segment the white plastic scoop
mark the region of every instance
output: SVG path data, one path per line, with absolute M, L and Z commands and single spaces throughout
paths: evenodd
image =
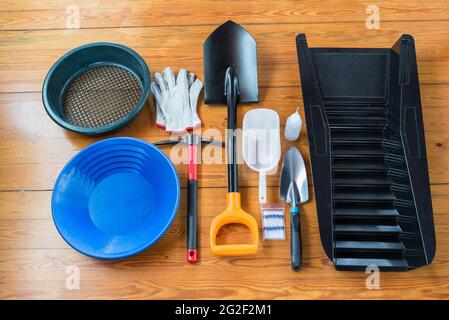
M 243 120 L 243 141 L 242 146 L 243 152 L 243 158 L 246 164 L 253 170 L 259 172 L 259 202 L 264 205 L 267 201 L 266 190 L 266 174 L 275 174 L 280 157 L 281 150 L 280 139 L 280 121 L 278 113 L 272 109 L 261 108 L 254 109 L 246 113 Z

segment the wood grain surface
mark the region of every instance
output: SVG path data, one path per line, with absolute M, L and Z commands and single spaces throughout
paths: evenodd
M 368 30 L 365 25 L 367 7 L 372 1 L 307 0 L 303 1 L 226 1 L 204 0 L 191 1 L 47 0 L 19 1 L 1 0 L 0 12 L 0 299 L 72 299 L 113 299 L 221 299 L 225 298 L 252 299 L 449 299 L 449 107 L 449 2 L 445 0 L 427 1 L 375 1 L 380 10 L 380 30 Z M 258 47 L 260 102 L 257 106 L 274 108 L 280 114 L 282 127 L 287 117 L 299 106 L 304 119 L 301 90 L 296 56 L 295 35 L 306 32 L 310 46 L 329 47 L 390 47 L 404 32 L 413 35 L 416 45 L 437 242 L 437 254 L 431 265 L 405 273 L 381 273 L 380 290 L 368 290 L 365 285 L 367 274 L 360 272 L 337 272 L 325 255 L 320 242 L 310 170 L 307 135 L 304 127 L 299 143 L 282 140 L 283 151 L 293 144 L 300 148 L 308 168 L 311 199 L 303 208 L 304 269 L 297 274 L 290 271 L 289 241 L 260 242 L 260 252 L 254 257 L 216 257 L 210 253 L 208 236 L 211 220 L 224 209 L 227 179 L 225 164 L 202 164 L 199 169 L 200 264 L 190 265 L 185 262 L 186 216 L 186 165 L 177 165 L 183 188 L 181 205 L 173 225 L 157 244 L 140 255 L 122 261 L 99 261 L 84 256 L 71 249 L 57 233 L 51 217 L 50 200 L 54 181 L 65 163 L 81 149 L 106 137 L 131 136 L 151 142 L 169 138 L 164 131 L 154 126 L 154 104 L 149 102 L 134 122 L 119 132 L 100 138 L 92 138 L 65 131 L 50 120 L 41 103 L 42 83 L 49 68 L 65 52 L 79 45 L 96 41 L 118 42 L 129 46 L 142 55 L 152 72 L 171 66 L 175 69 L 185 67 L 203 77 L 202 45 L 207 36 L 219 25 L 229 19 L 244 25 L 256 39 Z M 258 175 L 243 165 L 239 165 L 239 183 L 245 210 L 253 214 L 260 224 L 260 211 L 258 201 Z M 201 96 L 198 111 L 203 122 L 202 133 L 208 135 L 222 135 L 226 126 L 226 107 L 205 106 Z M 66 290 L 66 267 L 76 264 L 80 269 L 80 290 Z M 80 9 L 80 29 L 66 29 L 66 21 L 73 4 Z M 240 228 L 228 228 L 219 235 L 223 239 L 237 241 L 247 239 Z M 278 175 L 268 176 L 268 198 L 278 200 Z M 256 105 L 238 107 L 239 127 L 245 113 Z M 163 152 L 170 153 L 168 146 Z

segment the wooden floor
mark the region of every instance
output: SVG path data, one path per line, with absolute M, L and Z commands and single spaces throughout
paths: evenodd
M 449 2 L 445 0 L 423 1 L 264 1 L 223 1 L 207 0 L 183 1 L 52 0 L 2 0 L 0 11 L 0 299 L 62 299 L 81 298 L 192 299 L 225 298 L 248 299 L 316 299 L 348 298 L 449 299 Z M 306 32 L 310 46 L 331 47 L 390 47 L 404 32 L 414 36 L 416 44 L 437 241 L 437 253 L 432 265 L 404 273 L 385 273 L 381 275 L 381 290 L 368 290 L 365 286 L 366 273 L 336 272 L 324 253 L 319 237 L 314 197 L 303 208 L 304 269 L 296 274 L 289 270 L 289 241 L 261 242 L 259 255 L 252 257 L 228 258 L 214 257 L 209 250 L 208 233 L 212 218 L 225 207 L 226 182 L 226 165 L 202 165 L 199 170 L 200 188 L 201 262 L 193 266 L 185 262 L 186 217 L 185 210 L 185 189 L 177 218 L 162 240 L 143 254 L 121 261 L 97 261 L 76 253 L 58 235 L 51 218 L 50 199 L 54 181 L 64 164 L 81 149 L 99 140 L 67 132 L 53 123 L 44 111 L 41 100 L 42 81 L 53 62 L 65 52 L 82 44 L 98 41 L 112 41 L 130 46 L 143 56 L 152 72 L 162 70 L 165 66 L 186 67 L 203 77 L 202 45 L 209 33 L 229 18 L 244 25 L 254 36 L 258 43 L 260 106 L 273 108 L 279 112 L 282 125 L 299 104 L 303 116 L 302 100 L 295 45 L 295 34 Z M 132 136 L 151 142 L 168 138 L 164 131 L 154 127 L 153 113 L 147 105 L 134 123 L 113 136 Z M 245 209 L 260 221 L 257 193 L 258 175 L 242 165 L 240 169 L 240 184 Z M 206 107 L 201 100 L 199 110 L 204 128 L 218 128 L 223 132 L 226 125 L 226 107 Z M 367 30 L 365 7 L 373 3 L 380 7 L 380 30 Z M 80 269 L 80 290 L 66 290 L 66 266 L 77 265 Z M 80 30 L 66 30 L 67 6 L 75 4 L 80 8 Z M 276 176 L 268 178 L 269 197 L 276 200 L 279 182 Z M 304 130 L 299 146 L 310 169 L 306 134 Z M 184 187 L 186 180 L 186 166 L 177 166 Z M 255 106 L 246 106 L 239 109 L 239 127 L 245 112 Z M 282 140 L 283 150 L 292 144 Z

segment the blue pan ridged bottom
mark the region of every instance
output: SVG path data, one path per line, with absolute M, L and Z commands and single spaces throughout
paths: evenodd
M 141 140 L 130 138 L 113 138 L 98 142 L 79 152 L 64 168 L 55 183 L 52 200 L 53 219 L 58 230 L 67 243 L 80 252 L 89 256 L 105 259 L 117 259 L 137 254 L 155 243 L 165 232 L 171 224 L 176 214 L 180 197 L 180 185 L 178 176 L 172 163 L 158 148 Z

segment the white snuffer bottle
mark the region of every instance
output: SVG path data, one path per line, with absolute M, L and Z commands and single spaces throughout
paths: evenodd
M 299 137 L 302 125 L 302 121 L 298 111 L 299 107 L 298 106 L 295 113 L 291 114 L 287 119 L 284 134 L 285 138 L 290 141 L 294 141 L 298 139 Z

